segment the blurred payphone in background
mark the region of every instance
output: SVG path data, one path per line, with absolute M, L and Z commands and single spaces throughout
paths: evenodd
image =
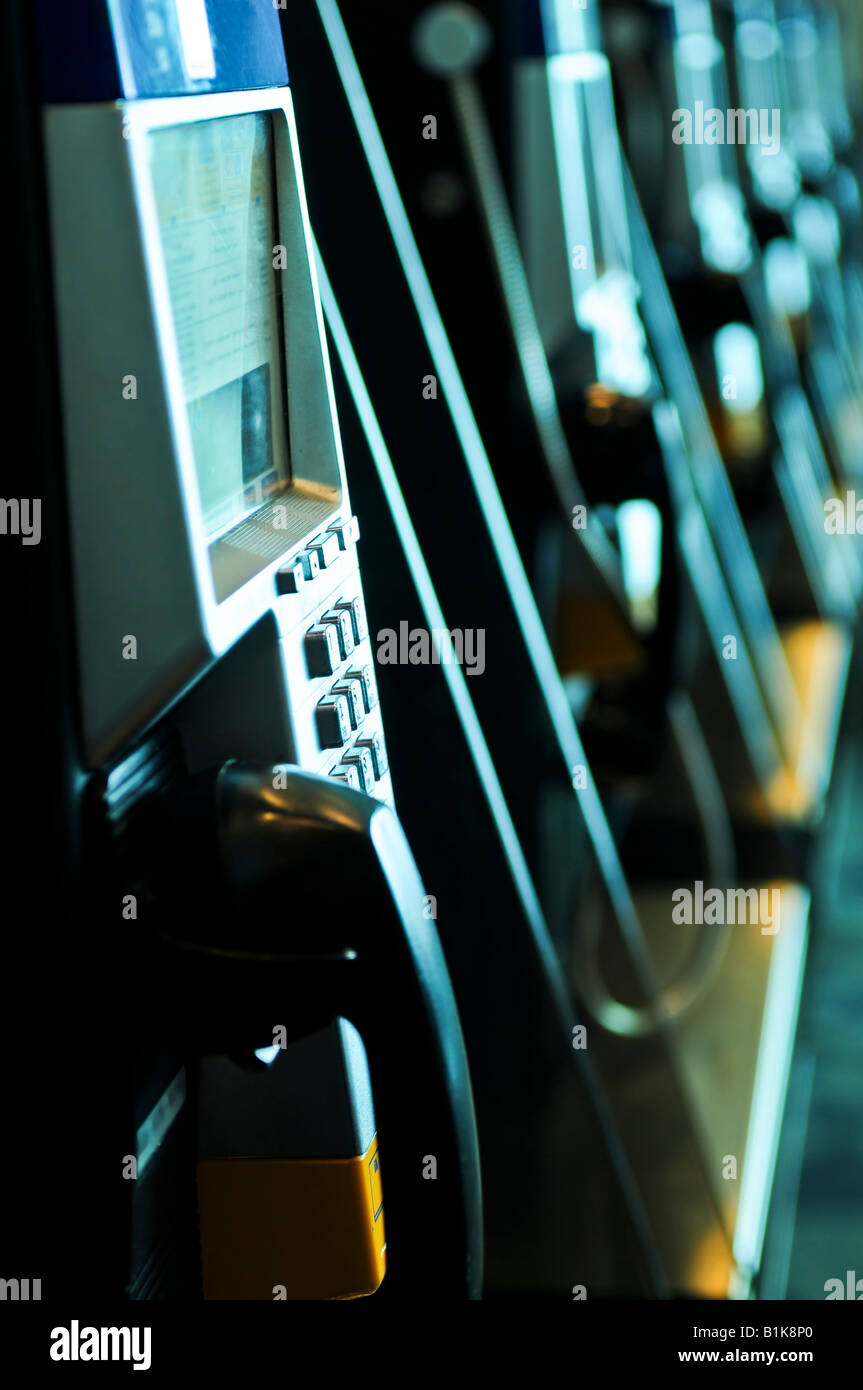
M 660 1092 L 679 1148 L 674 1182 L 688 1240 L 667 1229 L 657 1242 L 655 1193 L 669 1180 L 670 1166 L 660 1170 L 658 1149 L 650 1159 L 654 1193 L 637 1192 L 661 1265 L 677 1280 L 683 1262 L 697 1288 L 719 1288 L 731 1262 L 680 1087 L 680 1073 L 669 1044 L 639 923 L 614 840 L 514 537 L 524 517 L 506 510 L 503 500 L 519 461 L 525 515 L 558 505 L 540 466 L 530 470 L 519 450 L 530 434 L 499 388 L 508 378 L 511 338 L 498 336 L 500 313 L 473 219 L 431 228 L 417 215 L 417 188 L 407 175 L 416 134 L 404 119 L 404 102 L 416 100 L 417 72 L 395 65 L 376 45 L 370 19 L 320 3 L 318 23 L 308 10 L 285 16 L 287 40 L 303 75 L 296 92 L 305 127 L 314 131 L 315 169 L 338 169 L 336 185 L 314 177 L 309 198 L 335 294 L 325 295 L 328 318 L 338 340 L 341 316 L 331 312 L 337 299 L 367 380 L 375 384 L 376 427 L 389 443 L 400 486 L 434 581 L 450 613 L 467 611 L 493 635 L 482 680 L 469 683 L 540 901 L 550 939 L 543 952 L 562 989 L 573 997 L 571 944 L 586 911 L 601 911 L 607 895 L 634 981 L 634 1013 L 649 1021 L 644 1051 L 654 1090 L 628 1076 L 649 1111 Z M 348 188 L 365 230 L 361 254 L 370 274 L 356 278 L 334 218 L 333 190 Z M 536 1229 L 532 1259 L 550 1292 L 558 1287 L 563 1225 Z M 592 1030 L 585 1059 L 606 1098 L 625 1071 L 603 1055 L 604 1046 Z M 608 582 L 600 578 L 602 554 L 615 555 L 606 543 L 586 549 L 581 561 L 597 596 L 610 598 Z M 383 325 L 403 343 L 396 372 L 376 357 L 375 343 Z M 454 355 L 447 338 L 450 323 L 463 346 L 471 322 L 487 344 L 482 353 Z M 433 368 L 442 403 L 428 406 L 410 384 Z M 403 8 L 390 17 L 406 52 L 416 16 Z M 517 1272 L 495 1259 L 492 1289 L 518 1289 Z M 555 1178 L 554 1199 L 560 1212 L 577 1210 L 577 1195 Z M 454 313 L 456 277 L 463 275 L 477 295 Z M 483 1003 L 468 987 L 462 1012 L 483 1019 Z M 465 260 L 453 262 L 434 244 L 440 235 L 451 248 L 460 243 Z M 561 1159 L 565 1152 L 563 1131 L 549 1128 L 546 1135 Z M 451 563 L 461 547 L 476 560 L 469 568 Z M 513 453 L 501 446 L 509 420 L 514 421 Z M 536 1095 L 547 1091 L 547 1079 L 537 1074 L 531 1085 Z M 562 484 L 576 497 L 579 481 L 574 474 Z M 620 1116 L 613 1104 L 606 1110 L 619 1134 Z M 563 1094 L 557 1094 L 552 1114 L 564 1116 Z M 471 413 L 475 384 L 482 428 Z M 434 96 L 423 88 L 423 103 L 435 110 Z M 323 106 L 329 113 L 327 124 L 312 117 Z M 494 315 L 495 331 L 487 332 L 486 307 Z M 453 158 L 451 131 L 446 133 L 446 158 Z M 488 406 L 497 389 L 497 422 Z M 486 452 L 486 426 L 497 450 Z M 395 185 L 400 179 L 408 195 L 404 204 Z M 492 1182 L 492 1161 L 487 1161 L 484 1181 Z M 394 439 L 413 441 L 396 453 Z M 510 935 L 505 957 L 516 961 Z M 438 486 L 426 486 L 432 466 Z M 498 979 L 507 961 L 494 961 Z
M 608 61 L 588 44 L 591 20 L 562 5 L 569 51 L 515 48 L 516 96 L 509 98 L 504 22 L 496 6 L 433 5 L 388 12 L 392 44 L 384 53 L 371 20 L 323 0 L 317 6 L 338 82 L 334 82 L 308 10 L 285 21 L 301 60 L 298 99 L 309 113 L 325 102 L 329 123 L 311 120 L 318 167 L 336 168 L 374 234 L 361 244 L 375 275 L 358 281 L 338 237 L 332 187 L 315 179 L 312 198 L 325 261 L 366 375 L 376 377 L 375 405 L 389 437 L 411 419 L 422 442 L 395 459 L 402 488 L 439 590 L 482 613 L 498 565 L 499 602 L 517 610 L 525 646 L 512 645 L 506 680 L 476 682 L 475 697 L 573 991 L 602 1028 L 593 1055 L 672 1283 L 701 1291 L 748 1287 L 757 1273 L 806 949 L 809 902 L 803 867 L 826 788 L 848 653 L 842 626 L 814 666 L 825 682 L 824 701 L 794 681 L 761 569 L 771 549 L 749 535 L 715 438 L 662 270 L 617 146 Z M 591 794 L 580 797 L 591 850 L 560 813 L 555 846 L 569 839 L 569 859 L 552 854 L 547 806 L 554 758 L 529 776 L 530 758 L 508 758 L 516 697 L 510 683 L 520 679 L 519 727 L 527 728 L 526 672 L 539 672 L 558 750 L 589 741 L 588 703 L 614 668 L 585 662 L 585 680 L 560 683 L 534 619 L 553 548 L 539 521 L 584 507 L 625 482 L 632 503 L 651 495 L 662 507 L 665 648 L 654 642 L 660 712 L 672 686 L 669 714 L 687 759 L 684 779 L 666 757 L 633 817 L 628 798 L 647 768 L 623 737 L 617 742 L 617 779 L 603 766 L 604 807 Z M 701 860 L 707 841 L 707 874 L 727 882 L 780 881 L 787 914 L 779 943 L 736 937 L 727 954 L 695 951 L 682 968 L 680 934 L 668 923 L 668 887 Z M 637 626 L 626 612 L 626 518 L 609 547 L 589 529 L 567 543 L 582 572 L 570 613 L 587 652 L 593 627 L 590 588 L 603 596 L 608 623 L 596 626 L 595 656 L 615 619 L 638 650 Z M 402 365 L 389 384 L 375 357 L 370 300 L 386 284 L 386 324 L 403 317 L 419 324 L 446 410 L 414 400 Z M 611 271 L 577 321 L 569 243 Z M 440 488 L 422 486 L 441 414 L 452 417 L 464 461 L 435 465 Z M 468 553 L 484 559 L 468 574 L 452 565 L 454 530 L 441 530 L 442 513 L 463 518 Z M 721 1154 L 745 1147 L 749 1157 L 741 1198 L 717 1177 Z M 643 429 L 611 430 L 613 408 L 628 392 L 644 396 Z M 586 396 L 580 407 L 597 440 L 595 476 L 573 420 L 574 380 Z M 635 697 L 633 723 L 654 755 L 657 742 L 650 706 Z M 724 1023 L 747 978 L 745 1025 L 727 1047 Z M 582 371 L 561 372 L 560 340 L 569 334 L 582 355 Z M 844 622 L 854 614 L 843 562 L 833 573 Z M 510 173 L 517 222 L 508 208 L 507 161 L 521 141 L 522 183 Z M 645 945 L 669 984 L 644 986 Z M 666 1144 L 651 1147 L 646 1115 L 659 1113 Z M 710 1211 L 715 1200 L 735 1257 L 730 1261 Z M 420 161 L 415 109 L 433 132 Z M 612 930 L 602 939 L 603 892 L 613 901 Z M 399 269 L 388 269 L 381 239 L 389 234 Z M 585 391 L 593 379 L 611 382 L 605 399 Z M 656 1026 L 655 1009 L 671 1011 L 674 1027 Z M 338 102 L 348 107 L 351 123 L 335 128 Z M 824 578 L 807 549 L 808 578 Z M 721 341 L 739 364 L 739 340 Z M 567 898 L 566 870 L 582 891 Z M 407 283 L 414 308 L 399 311 Z M 631 290 L 602 297 L 612 281 Z M 525 95 L 532 63 L 535 105 Z M 463 382 L 476 417 L 464 411 Z M 558 637 L 543 608 L 547 637 Z M 680 667 L 668 658 L 679 640 Z M 523 564 L 535 593 L 525 595 Z M 643 531 L 632 550 L 644 557 Z

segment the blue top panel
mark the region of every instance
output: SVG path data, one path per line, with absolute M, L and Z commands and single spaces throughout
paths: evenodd
M 49 103 L 92 102 L 231 91 L 286 85 L 288 77 L 277 7 L 272 0 L 37 0 L 43 100 Z

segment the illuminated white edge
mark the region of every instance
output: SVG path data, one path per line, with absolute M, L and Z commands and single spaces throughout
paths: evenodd
M 193 80 L 214 79 L 217 74 L 205 0 L 174 0 L 181 40 L 183 64 L 188 77 Z
M 596 81 L 604 81 L 610 77 L 610 65 L 605 54 L 599 51 L 576 52 L 559 53 L 549 56 L 546 61 L 549 75 L 564 82 L 568 82 L 585 84 Z
M 139 1127 L 136 1136 L 136 1149 L 137 1159 L 136 1176 L 140 1179 L 147 1165 L 162 1143 L 185 1102 L 186 1096 L 185 1068 L 181 1067 Z
M 739 1273 L 730 1296 L 746 1298 L 760 1263 L 794 1046 L 808 936 L 808 927 L 811 898 L 807 889 L 795 884 L 795 894 L 800 896 L 799 927 L 786 931 L 781 928 L 775 937 L 771 958 L 745 1148 L 739 1202 L 732 1250 Z

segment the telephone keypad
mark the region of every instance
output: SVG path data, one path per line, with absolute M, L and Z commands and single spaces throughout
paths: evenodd
M 382 731 L 373 650 L 361 587 L 355 545 L 358 529 L 353 520 L 336 523 L 319 533 L 276 574 L 276 589 L 293 589 L 291 597 L 277 599 L 274 608 L 282 635 L 282 656 L 290 697 L 294 755 L 300 765 L 391 803 L 392 789 Z M 310 587 L 302 567 L 306 559 L 318 575 L 316 584 Z

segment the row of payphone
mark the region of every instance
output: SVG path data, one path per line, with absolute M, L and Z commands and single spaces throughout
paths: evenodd
M 83 954 L 55 945 L 69 981 L 100 979 L 56 1105 L 71 1118 L 75 1086 L 98 1087 L 100 1112 L 74 1178 L 103 1220 L 82 1253 L 80 1235 L 47 1245 L 45 1291 L 85 1267 L 84 1286 L 133 1299 L 420 1297 L 734 1297 L 757 1287 L 808 941 L 807 856 L 823 812 L 861 590 L 857 536 L 828 533 L 824 508 L 855 485 L 861 449 L 856 94 L 846 86 L 832 11 L 799 3 L 518 3 L 259 6 L 251 0 L 120 0 L 8 21 L 20 72 L 29 157 L 15 165 L 22 225 L 39 227 L 20 277 L 34 349 L 25 399 L 39 415 L 42 362 L 56 361 L 55 435 L 41 425 L 45 602 L 64 627 L 50 719 L 65 770 L 51 815 Z M 694 107 L 780 110 L 781 149 L 672 141 L 665 114 Z M 706 883 L 727 902 L 782 901 L 781 930 L 672 919 L 669 896 Z M 382 658 L 382 633 L 428 634 L 425 658 Z M 22 1208 L 22 1247 L 46 1199 L 35 1175 Z M 97 1043 L 123 1020 L 124 1055 L 107 1060 Z M 483 666 L 468 679 L 466 634 L 483 634 Z M 20 862 L 41 862 L 24 816 Z

